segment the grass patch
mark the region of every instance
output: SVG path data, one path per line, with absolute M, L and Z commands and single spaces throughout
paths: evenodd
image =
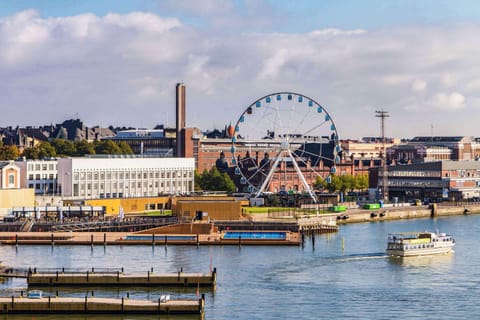
M 153 211 L 144 212 L 144 215 L 149 216 L 168 216 L 172 215 L 172 210 L 168 209 L 170 210 L 166 210 L 160 211 L 161 210 Z

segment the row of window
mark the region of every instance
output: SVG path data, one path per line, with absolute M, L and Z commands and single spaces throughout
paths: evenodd
M 134 195 L 152 196 L 157 195 L 160 193 L 173 193 L 177 192 L 182 193 L 188 193 L 193 191 L 193 181 L 168 181 L 159 183 L 157 180 L 155 183 L 149 184 L 145 182 L 131 183 L 130 184 L 121 182 L 109 184 L 73 183 L 73 197 L 103 197 L 112 198 Z
M 54 174 L 29 174 L 28 176 L 28 180 L 36 180 L 47 179 L 47 178 L 51 180 L 54 179 L 56 179 L 56 175 Z
M 125 187 L 126 188 L 136 188 L 134 187 L 141 188 L 148 188 L 146 187 L 153 188 L 162 188 L 166 187 L 169 188 L 170 186 L 174 187 L 178 186 L 179 187 L 186 187 L 190 181 L 167 181 L 163 182 L 156 181 L 148 183 L 147 181 L 140 181 L 136 182 L 127 183 L 119 182 L 112 182 L 111 184 L 97 183 L 83 183 L 74 182 L 74 188 L 79 187 L 80 189 L 84 189 L 91 190 L 92 188 L 96 190 L 97 189 L 103 190 L 106 188 L 110 189 L 111 188 L 116 189 L 117 187 L 121 189 Z
M 45 171 L 50 170 L 52 171 L 57 169 L 57 165 L 54 163 L 28 163 L 28 171 Z
M 400 179 L 390 179 L 392 180 L 388 180 L 388 186 L 395 187 L 422 187 L 437 188 L 441 188 L 446 187 L 446 183 L 442 181 L 438 180 L 422 180 Z M 379 185 L 383 185 L 383 181 L 379 179 Z
M 89 172 L 85 173 L 83 172 L 77 173 L 76 171 L 73 175 L 74 180 L 98 180 L 102 180 L 106 179 L 108 180 L 137 179 L 158 179 L 183 178 L 185 179 L 189 178 L 193 178 L 193 171 L 181 171 L 143 172 L 109 172 Z
M 438 171 L 388 171 L 387 175 L 390 177 L 437 177 L 441 177 L 441 173 Z M 380 169 L 379 174 L 381 176 L 383 176 L 383 173 Z

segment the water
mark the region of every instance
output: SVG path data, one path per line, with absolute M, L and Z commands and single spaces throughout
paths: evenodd
M 411 220 L 343 225 L 337 234 L 316 236 L 314 248 L 310 237 L 304 247 L 234 246 L 154 246 L 96 246 L 92 248 L 85 246 L 19 246 L 17 250 L 12 246 L 0 246 L 1 260 L 8 265 L 20 267 L 125 267 L 126 272 L 145 272 L 152 267 L 158 271 L 175 272 L 181 268 L 186 272 L 207 272 L 211 266 L 217 267 L 218 273 L 216 292 L 200 287 L 206 298 L 205 319 L 437 319 L 463 319 L 480 317 L 480 305 L 476 302 L 480 294 L 480 252 L 477 248 L 480 238 L 480 215 L 470 215 L 444 218 Z M 407 258 L 403 259 L 385 257 L 386 235 L 393 232 L 431 230 L 437 230 L 453 234 L 456 240 L 455 253 L 446 255 Z M 169 293 L 174 297 L 196 298 L 195 288 L 184 289 L 144 288 L 101 288 L 93 288 L 96 296 L 122 297 L 128 291 L 131 298 L 157 299 L 160 294 Z M 157 319 L 151 316 L 8 316 L 3 319 Z M 0 284 L 0 295 L 10 295 L 26 289 L 24 280 L 16 279 Z M 60 294 L 83 296 L 90 293 L 91 289 L 73 288 L 68 289 L 60 288 Z M 199 317 L 162 317 L 158 319 L 192 319 Z

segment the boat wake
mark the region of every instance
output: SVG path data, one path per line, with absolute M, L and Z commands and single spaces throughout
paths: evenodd
M 343 262 L 350 261 L 368 260 L 375 259 L 383 259 L 388 257 L 387 253 L 381 252 L 377 252 L 379 253 L 373 253 L 355 254 L 347 255 L 340 257 L 335 260 Z

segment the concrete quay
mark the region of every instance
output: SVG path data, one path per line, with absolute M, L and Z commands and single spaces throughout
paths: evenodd
M 66 297 L 44 297 L 35 299 L 22 297 L 0 297 L 0 314 L 66 314 L 64 313 L 75 314 L 197 314 L 202 315 L 204 311 L 205 302 L 202 294 L 202 298 L 197 300 L 178 300 L 156 301 L 127 299 L 86 297 L 82 298 Z
M 456 215 L 461 215 L 476 214 L 480 213 L 480 204 L 452 205 L 442 205 L 432 204 L 430 205 L 400 207 L 386 207 L 374 210 L 358 209 L 351 209 L 341 213 L 331 214 L 337 218 L 337 224 L 365 222 L 386 221 L 391 220 L 410 219 L 436 217 L 440 217 Z

